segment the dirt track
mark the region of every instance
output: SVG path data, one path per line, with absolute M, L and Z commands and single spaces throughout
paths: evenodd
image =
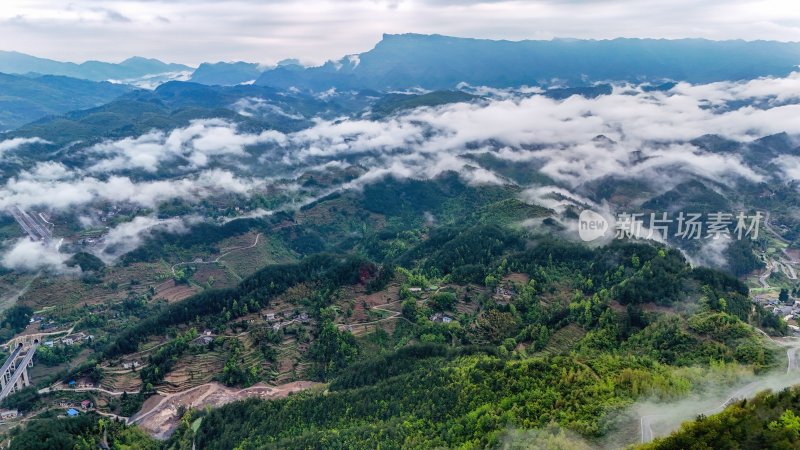
M 214 408 L 239 400 L 252 397 L 257 397 L 263 399 L 275 399 L 285 397 L 291 393 L 302 391 L 322 384 L 306 381 L 297 381 L 277 386 L 271 386 L 260 384 L 244 389 L 229 388 L 217 383 L 207 383 L 179 393 L 168 395 L 160 395 L 158 400 L 145 404 L 141 412 L 131 418 L 131 422 L 138 424 L 144 430 L 157 439 L 165 439 L 170 436 L 179 420 L 178 411 L 180 406 L 197 409 L 208 406 Z

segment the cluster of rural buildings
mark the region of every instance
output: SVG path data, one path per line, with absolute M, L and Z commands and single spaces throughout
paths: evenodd
M 754 298 L 754 302 L 760 303 L 766 310 L 773 313 L 777 316 L 782 318 L 788 325 L 789 329 L 795 334 L 800 334 L 800 328 L 797 321 L 800 316 L 800 300 L 796 300 L 791 304 L 783 303 L 776 299 L 767 298 L 756 296 Z
M 492 300 L 499 306 L 506 306 L 510 304 L 517 295 L 516 289 L 510 284 L 504 284 L 496 288 L 492 296 Z M 435 323 L 449 324 L 455 320 L 452 316 L 444 312 L 436 312 L 429 317 L 430 320 Z M 409 288 L 409 291 L 415 294 L 423 292 L 421 288 Z M 434 289 L 439 290 L 435 285 L 427 289 L 429 290 Z
M 85 341 L 90 341 L 94 339 L 94 335 L 87 335 L 84 333 L 80 332 L 65 336 L 61 338 L 52 340 L 48 340 L 44 342 L 44 346 L 52 348 L 57 344 L 60 344 L 66 346 L 70 346 L 74 345 L 79 344 Z
M 0 420 L 8 420 L 17 418 L 20 415 L 17 409 L 7 409 L 5 410 L 0 410 Z
M 63 408 L 67 408 L 65 414 L 68 417 L 74 417 L 80 414 L 77 403 L 76 405 L 68 401 L 59 401 L 59 406 Z M 94 405 L 91 401 L 87 399 L 80 402 L 80 408 L 83 410 L 87 410 L 91 409 Z
M 281 312 L 267 312 L 262 315 L 263 319 L 271 324 L 273 330 L 278 331 L 290 324 L 298 322 L 303 323 L 309 323 L 310 318 L 307 312 L 303 311 L 293 315 L 291 313 Z

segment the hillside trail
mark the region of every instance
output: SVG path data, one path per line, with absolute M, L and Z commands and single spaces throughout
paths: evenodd
M 183 265 L 200 264 L 215 264 L 219 263 L 221 259 L 236 251 L 248 249 L 253 248 L 257 246 L 262 233 L 258 233 L 256 236 L 253 244 L 246 246 L 236 247 L 230 248 L 213 260 L 207 261 L 190 261 L 180 262 L 173 265 L 171 269 L 173 276 L 176 276 L 175 268 Z

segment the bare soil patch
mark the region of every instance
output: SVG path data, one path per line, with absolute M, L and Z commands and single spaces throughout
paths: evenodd
M 230 388 L 214 382 L 201 385 L 186 391 L 161 397 L 154 406 L 146 405 L 133 419 L 140 427 L 157 439 L 166 439 L 171 435 L 180 418 L 178 414 L 179 407 L 198 409 L 209 407 L 213 408 L 222 406 L 228 403 L 252 397 L 260 398 L 265 400 L 282 398 L 292 393 L 299 392 L 311 388 L 322 386 L 322 384 L 308 381 L 297 381 L 276 386 L 259 384 L 243 389 Z
M 508 281 L 522 284 L 526 284 L 530 281 L 530 277 L 524 273 L 511 273 L 503 278 L 503 281 Z
M 162 298 L 171 303 L 179 301 L 191 296 L 197 292 L 196 288 L 190 285 L 184 284 L 176 284 L 174 280 L 171 279 L 162 283 L 157 286 L 154 298 Z

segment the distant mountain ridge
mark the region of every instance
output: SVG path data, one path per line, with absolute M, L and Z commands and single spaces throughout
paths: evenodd
M 429 90 L 452 90 L 462 83 L 500 88 L 522 86 L 589 86 L 597 82 L 617 81 L 646 82 L 685 81 L 693 83 L 750 79 L 766 76 L 785 76 L 800 66 L 800 43 L 795 42 L 687 39 L 648 39 L 620 38 L 609 40 L 564 39 L 508 41 L 414 34 L 385 34 L 372 50 L 359 54 L 348 55 L 316 67 L 304 67 L 289 59 L 264 72 L 260 64 L 240 61 L 234 62 L 202 63 L 197 69 L 181 64 L 168 64 L 155 59 L 133 57 L 119 63 L 88 61 L 80 64 L 56 61 L 15 52 L 0 51 L 0 73 L 60 75 L 95 81 L 113 80 L 131 83 L 137 79 L 159 74 L 184 73 L 183 79 L 207 85 L 231 86 L 255 80 L 255 84 L 283 89 L 296 88 L 319 92 L 331 89 L 391 91 L 418 88 Z M 145 87 L 151 88 L 175 77 L 153 78 Z
M 43 117 L 63 114 L 70 111 L 95 107 L 106 103 L 132 90 L 130 86 L 105 82 L 97 82 L 59 76 L 48 75 L 36 77 L 4 74 L 0 72 L 0 132 L 10 130 Z
M 331 88 L 350 89 L 400 90 L 415 87 L 427 89 L 451 89 L 462 83 L 495 87 L 562 84 L 582 85 L 611 80 L 624 80 L 637 82 L 674 80 L 702 83 L 717 81 L 749 79 L 765 76 L 783 76 L 796 69 L 800 61 L 800 44 L 769 41 L 713 41 L 701 39 L 658 40 L 654 39 L 633 39 L 593 40 L 557 39 L 546 41 L 501 41 L 414 34 L 386 35 L 372 50 L 299 71 L 280 67 L 264 72 L 255 83 L 281 88 L 291 87 L 320 91 Z
M 192 71 L 191 67 L 181 64 L 165 63 L 155 59 L 136 57 L 129 58 L 119 63 L 112 63 L 97 61 L 87 61 L 79 64 L 70 62 L 57 61 L 33 56 L 17 52 L 0 51 L 0 73 L 17 74 L 32 74 L 57 75 L 93 81 L 122 80 L 139 78 L 149 75 L 177 72 Z
M 117 64 L 89 60 L 80 64 L 55 61 L 18 53 L 0 51 L 0 132 L 13 130 L 29 123 L 73 111 L 97 108 L 132 90 L 130 86 L 92 81 L 109 79 L 151 89 L 164 86 L 155 98 L 170 104 L 166 114 L 179 107 L 168 97 L 176 92 L 175 102 L 189 102 L 183 107 L 242 111 L 245 116 L 293 127 L 310 117 L 323 113 L 364 111 L 368 106 L 375 119 L 404 109 L 470 100 L 469 92 L 480 93 L 463 85 L 496 87 L 541 86 L 548 98 L 563 99 L 575 94 L 590 97 L 611 94 L 610 81 L 648 82 L 652 91 L 673 88 L 675 80 L 696 83 L 788 75 L 800 62 L 800 44 L 765 41 L 713 41 L 698 39 L 666 40 L 642 39 L 522 41 L 500 41 L 458 38 L 436 35 L 386 35 L 372 50 L 314 67 L 304 67 L 296 60 L 285 60 L 265 72 L 258 63 L 238 62 L 203 63 L 191 74 L 193 68 L 135 56 Z M 103 126 L 126 134 L 122 119 Z M 332 87 L 344 95 L 331 102 L 324 101 Z M 726 143 L 707 138 L 702 144 L 725 149 Z M 247 97 L 269 98 L 274 104 L 257 104 Z M 48 133 L 50 141 L 58 141 L 58 135 L 72 135 L 58 130 Z M 189 84 L 167 83 L 170 79 L 191 80 Z M 279 100 L 288 94 L 293 99 L 288 104 Z M 210 111 L 196 112 L 189 116 L 206 116 Z M 180 73 L 180 77 L 156 75 Z M 205 89 L 201 86 L 217 86 L 221 89 Z M 169 119 L 166 124 L 185 123 Z M 276 90 L 285 92 L 278 96 L 271 93 Z
M 195 70 L 190 79 L 193 82 L 209 85 L 214 85 L 229 86 L 254 81 L 260 76 L 262 72 L 258 64 L 239 61 L 233 62 L 203 63 Z

